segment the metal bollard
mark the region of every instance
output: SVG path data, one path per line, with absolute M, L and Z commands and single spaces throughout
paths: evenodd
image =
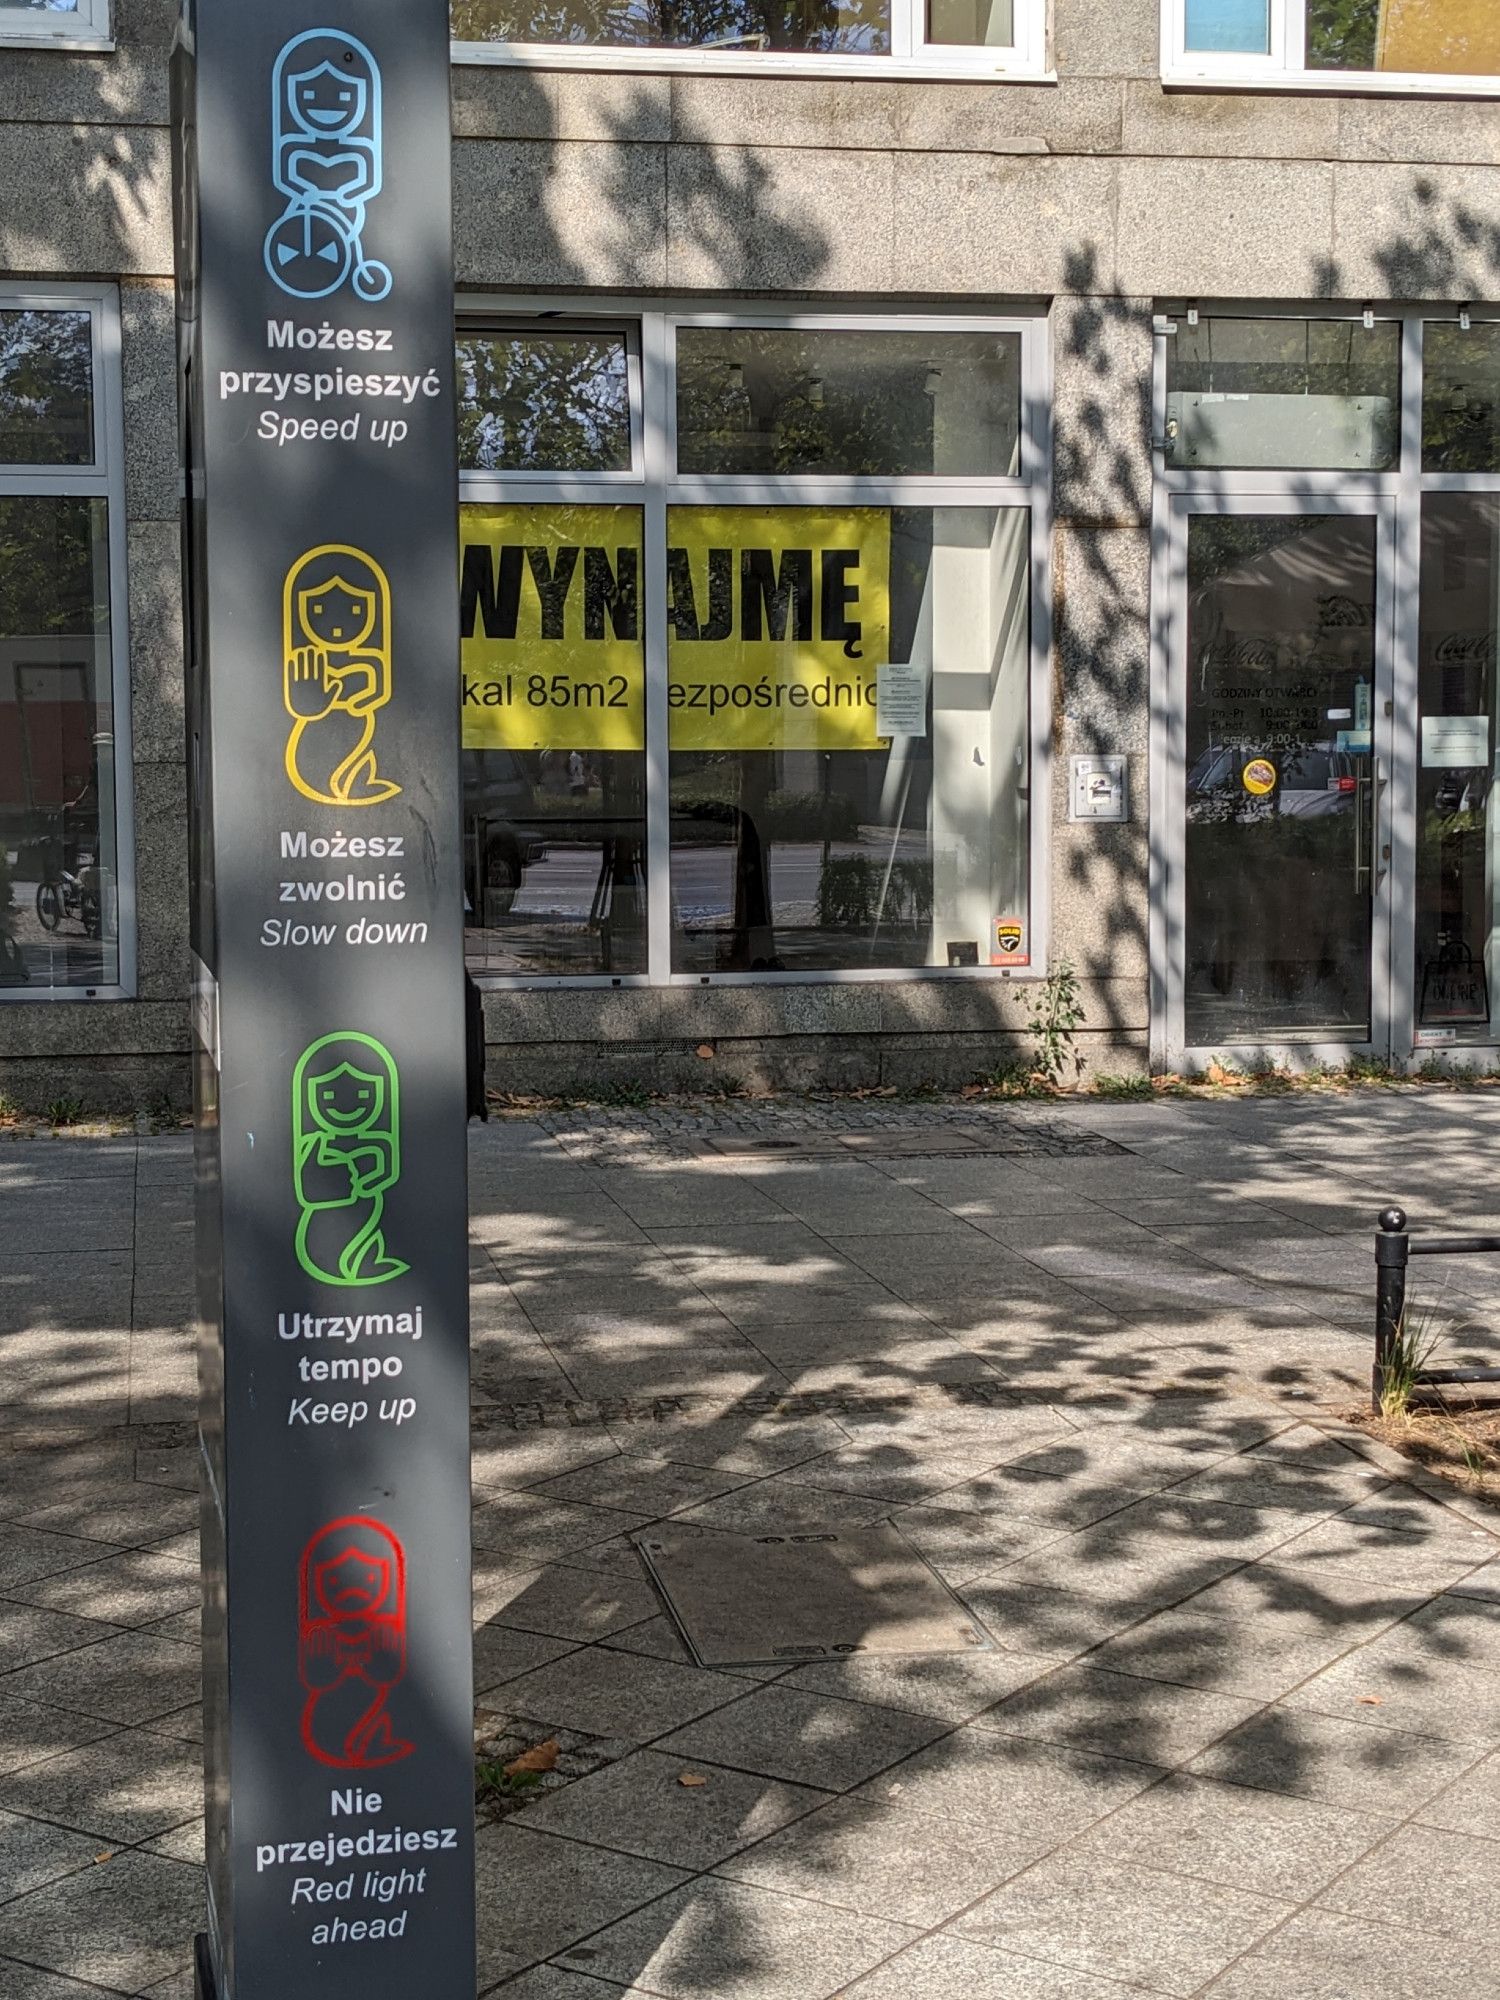
M 1409 1238 L 1406 1231 L 1407 1215 L 1399 1206 L 1385 1208 L 1378 1217 L 1378 1232 L 1375 1243 L 1376 1275 L 1376 1339 L 1375 1362 L 1372 1374 L 1372 1408 L 1379 1413 L 1392 1353 L 1401 1336 L 1405 1312 Z

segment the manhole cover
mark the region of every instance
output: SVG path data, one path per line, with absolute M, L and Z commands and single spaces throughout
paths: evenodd
M 994 1648 L 989 1634 L 906 1538 L 895 1528 L 885 1525 L 857 1531 L 750 1538 L 688 1530 L 654 1531 L 635 1542 L 694 1659 L 703 1667 L 779 1664 L 871 1654 L 954 1654 Z

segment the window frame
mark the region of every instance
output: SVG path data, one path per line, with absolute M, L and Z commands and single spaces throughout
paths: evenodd
M 633 319 L 639 336 L 642 453 L 633 473 L 512 473 L 460 471 L 460 504 L 633 504 L 642 508 L 645 702 L 647 971 L 631 974 L 475 974 L 481 989 L 506 990 L 875 984 L 936 980 L 1042 981 L 1049 966 L 1052 754 L 1051 745 L 1052 378 L 1049 316 L 1040 308 L 969 315 L 894 310 L 778 311 L 726 300 L 693 305 L 661 297 L 604 303 L 591 312 L 557 299 L 461 294 L 457 308 L 458 333 L 503 323 L 602 329 Z M 869 504 L 922 507 L 985 505 L 1028 508 L 1030 560 L 1028 896 L 1032 962 L 1026 967 L 849 968 L 796 971 L 677 972 L 672 969 L 670 780 L 666 542 L 667 509 L 673 505 L 826 506 Z M 697 326 L 816 331 L 970 332 L 1021 335 L 1020 472 L 1006 477 L 678 474 L 675 468 L 675 342 L 678 329 Z
M 111 0 L 80 0 L 76 13 L 66 15 L 35 9 L 35 26 L 6 18 L 8 10 L 0 9 L 0 47 L 73 49 L 97 52 L 112 50 L 114 46 L 111 15 Z
M 132 732 L 121 312 L 118 291 L 112 286 L 60 286 L 43 289 L 0 281 L 0 310 L 89 312 L 91 319 L 93 374 L 93 459 L 89 464 L 72 466 L 0 464 L 0 498 L 82 497 L 105 500 L 107 511 L 106 571 L 109 583 L 110 647 L 115 819 L 118 981 L 93 987 L 28 985 L 16 988 L 0 987 L 0 1006 L 128 1000 L 137 998 L 137 922 L 133 736 Z
M 1307 0 L 1270 0 L 1270 53 L 1242 54 L 1226 51 L 1189 51 L 1186 46 L 1186 16 L 1188 0 L 1161 0 L 1161 75 L 1165 86 L 1201 90 L 1252 90 L 1393 96 L 1500 97 L 1500 73 L 1492 76 L 1422 72 L 1310 69 L 1305 64 Z
M 929 78 L 942 76 L 1055 84 L 1057 74 L 1049 66 L 1048 0 L 1014 0 L 1015 43 L 1008 49 L 929 42 L 926 37 L 926 0 L 891 0 L 892 47 L 888 54 L 865 55 L 786 51 L 752 52 L 708 46 L 641 48 L 584 43 L 452 42 L 452 60 L 456 66 L 506 66 L 680 74 L 764 76 Z

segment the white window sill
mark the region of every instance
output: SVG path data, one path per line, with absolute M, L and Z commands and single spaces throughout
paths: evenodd
M 1225 66 L 1217 69 L 1178 66 L 1163 70 L 1162 81 L 1164 89 L 1228 93 L 1241 92 L 1408 97 L 1500 98 L 1500 77 L 1344 71 L 1252 70 Z
M 454 66 L 502 67 L 712 77 L 720 75 L 987 82 L 1056 85 L 1056 72 L 1007 64 L 994 52 L 981 49 L 936 51 L 921 59 L 886 56 L 843 56 L 696 48 L 649 49 L 583 45 L 453 44 Z
M 78 52 L 94 54 L 113 54 L 116 46 L 113 37 L 94 35 L 69 35 L 46 32 L 29 34 L 15 30 L 0 29 L 0 49 L 49 50 L 59 52 Z

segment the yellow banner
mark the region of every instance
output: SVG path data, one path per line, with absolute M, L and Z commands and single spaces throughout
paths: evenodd
M 676 508 L 668 514 L 668 597 L 670 741 L 675 750 L 876 749 L 876 669 L 889 658 L 890 513 L 885 508 Z
M 644 746 L 644 680 L 641 629 L 641 511 L 626 505 L 466 505 L 460 509 L 462 743 L 469 749 L 640 751 Z
M 884 508 L 683 507 L 669 509 L 667 632 L 671 748 L 678 750 L 876 749 L 877 667 L 889 658 L 891 514 Z M 634 506 L 471 505 L 461 508 L 462 716 L 465 748 L 640 750 L 644 747 L 641 512 Z
M 1500 67 L 1500 15 L 1494 0 L 1403 0 L 1382 0 L 1379 20 L 1376 65 L 1378 70 L 1451 74 L 1494 74 Z

